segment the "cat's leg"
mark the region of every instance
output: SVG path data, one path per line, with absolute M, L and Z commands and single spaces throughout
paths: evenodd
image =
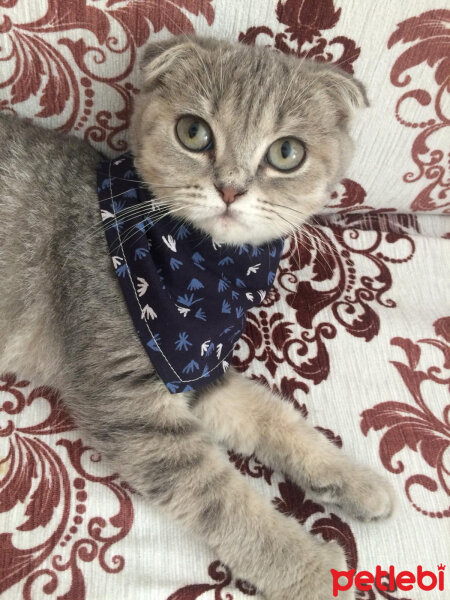
M 96 380 L 85 376 L 78 387 L 80 393 L 66 398 L 75 418 L 87 433 L 96 447 L 120 475 L 145 497 L 162 507 L 191 532 L 201 537 L 233 571 L 234 577 L 244 579 L 256 585 L 267 600 L 329 600 L 332 596 L 332 576 L 329 569 L 346 570 L 346 561 L 342 550 L 336 543 L 324 543 L 306 532 L 294 519 L 281 514 L 234 469 L 219 450 L 189 406 L 189 398 L 181 394 L 171 395 L 153 374 L 122 367 L 121 372 L 107 378 L 98 371 Z M 354 600 L 354 592 L 349 591 L 342 596 L 347 600 Z M 111 368 L 105 368 L 104 373 L 113 372 Z
M 264 463 L 276 470 L 284 473 L 296 483 L 311 490 L 315 498 L 336 504 L 358 519 L 369 520 L 388 517 L 392 513 L 395 502 L 395 496 L 392 488 L 386 479 L 368 467 L 355 463 L 307 422 L 291 404 L 273 395 L 268 388 L 250 380 L 235 372 L 230 372 L 220 385 L 213 385 L 200 392 L 193 404 L 193 411 L 218 440 L 226 443 L 229 448 L 247 455 L 254 454 Z

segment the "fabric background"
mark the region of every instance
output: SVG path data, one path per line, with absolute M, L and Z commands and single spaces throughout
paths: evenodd
M 415 572 L 418 565 L 437 573 L 437 564 L 447 564 L 450 552 L 450 402 L 448 397 L 450 357 L 449 211 L 449 11 L 442 0 L 385 1 L 357 0 L 245 0 L 0 0 L 0 110 L 12 111 L 43 126 L 74 133 L 112 156 L 126 150 L 130 111 L 139 86 L 138 59 L 146 42 L 188 31 L 276 47 L 283 51 L 339 64 L 366 84 L 371 107 L 363 111 L 354 127 L 356 157 L 346 177 L 331 196 L 325 213 L 304 227 L 297 241 L 287 242 L 275 285 L 260 307 L 250 312 L 246 332 L 237 346 L 234 361 L 238 369 L 282 392 L 317 428 L 350 455 L 386 474 L 398 491 L 399 511 L 389 522 L 359 524 L 337 509 L 309 502 L 303 491 L 252 458 L 229 454 L 230 462 L 282 512 L 292 514 L 315 535 L 337 540 L 349 553 L 349 567 L 374 571 L 377 564 Z M 256 591 L 234 580 L 231 572 L 205 547 L 122 484 L 83 439 L 61 409 L 57 389 L 33 386 L 24 373 L 4 373 L 0 379 L 0 592 L 5 600 L 27 599 L 100 600 L 120 598 L 126 600 L 243 600 Z M 446 573 L 446 591 L 359 592 L 359 600 L 427 600 L 450 597 L 450 573 Z

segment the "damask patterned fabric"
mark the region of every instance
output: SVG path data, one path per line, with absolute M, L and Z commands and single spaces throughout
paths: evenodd
M 283 393 L 315 427 L 350 455 L 386 474 L 397 490 L 400 508 L 389 522 L 361 524 L 350 519 L 339 509 L 311 502 L 303 491 L 253 458 L 229 453 L 230 462 L 280 511 L 292 515 L 313 534 L 339 543 L 348 551 L 349 567 L 374 573 L 376 565 L 415 572 L 420 565 L 436 574 L 441 563 L 446 565 L 445 591 L 413 589 L 406 591 L 361 590 L 357 600 L 444 600 L 450 596 L 450 408 L 449 395 L 450 327 L 448 153 L 449 125 L 449 9 L 442 0 L 320 0 L 158 0 L 0 0 L 0 110 L 13 111 L 47 127 L 76 133 L 112 157 L 127 151 L 129 117 L 139 80 L 137 63 L 145 43 L 185 31 L 274 46 L 282 51 L 339 65 L 365 82 L 371 104 L 353 127 L 357 153 L 349 172 L 331 196 L 326 210 L 304 227 L 297 240 L 286 242 L 274 285 L 260 306 L 249 311 L 246 329 L 235 350 L 233 361 L 238 370 Z M 256 592 L 241 582 L 203 545 L 151 507 L 112 474 L 59 407 L 57 389 L 34 386 L 23 373 L 4 373 L 0 381 L 0 592 L 5 599 L 124 600 L 243 600 Z
M 160 218 L 160 210 L 151 205 L 151 196 L 147 188 L 143 186 L 129 152 L 117 158 L 102 160 L 97 169 L 98 191 L 101 213 L 112 261 L 128 309 L 139 337 L 153 365 L 171 394 L 195 390 L 223 376 L 229 367 L 234 346 L 243 333 L 246 319 L 246 311 L 260 304 L 273 283 L 283 248 L 283 239 L 259 246 L 244 244 L 234 247 L 220 243 L 169 216 Z M 147 207 L 145 218 L 133 209 Z M 123 215 L 127 216 L 126 235 Z

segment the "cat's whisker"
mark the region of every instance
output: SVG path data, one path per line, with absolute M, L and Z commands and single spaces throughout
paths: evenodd
M 142 229 L 146 230 L 145 223 L 142 223 L 142 228 L 138 228 L 134 225 L 125 228 L 122 232 L 118 231 L 118 235 L 117 239 L 111 246 L 111 252 L 116 252 L 120 247 L 131 239 L 131 238 L 140 233 L 142 233 Z M 152 226 L 156 225 L 158 221 L 154 220 L 151 224 Z
M 317 244 L 323 246 L 329 250 L 331 254 L 335 254 L 334 248 L 330 241 L 325 239 L 323 231 L 320 229 L 310 221 L 303 225 L 313 231 L 308 231 L 308 235 L 313 239 L 314 239 Z
M 117 219 L 117 223 L 121 225 L 129 221 L 140 217 L 141 216 L 144 218 L 152 216 L 157 217 L 166 210 L 161 208 L 157 213 L 155 210 L 144 207 L 139 207 L 141 208 L 136 208 L 135 212 L 124 217 L 118 216 Z M 103 228 L 104 231 L 107 231 L 112 228 L 116 227 L 116 218 L 110 218 L 110 222 L 106 224 Z
M 124 244 L 130 240 L 134 236 L 142 231 L 135 226 L 131 227 L 122 234 L 118 233 L 118 245 L 114 246 L 113 251 L 117 249 L 120 245 Z M 148 230 L 155 226 L 163 219 L 170 215 L 175 213 L 182 209 L 183 207 L 173 209 L 169 210 L 160 215 L 150 223 L 146 223 L 149 225 Z M 147 230 L 146 224 L 143 224 L 145 230 Z M 125 234 L 131 231 L 131 234 L 127 235 Z
M 71 251 L 67 253 L 64 265 L 65 265 L 68 259 L 79 247 L 83 243 L 101 233 L 103 233 L 112 227 L 116 224 L 114 219 L 111 219 L 111 222 L 105 226 L 105 221 L 101 221 L 89 228 L 73 238 L 73 240 L 62 247 L 63 251 L 67 246 L 71 245 L 72 247 Z M 148 210 L 154 200 L 150 200 L 143 203 L 138 207 L 130 207 L 130 210 Z M 127 214 L 125 220 L 131 219 L 136 214 Z M 162 206 L 159 210 L 159 211 L 163 210 Z M 78 242 L 75 239 L 80 238 Z
M 279 218 L 288 223 L 292 229 L 290 229 L 290 231 L 294 231 L 298 229 L 299 228 L 301 224 L 294 224 L 289 221 L 286 219 L 281 215 L 280 215 L 279 211 L 265 207 L 264 206 L 261 210 L 266 211 L 264 212 L 269 212 L 275 215 Z
M 260 200 L 265 204 L 268 204 L 272 206 L 275 206 L 290 210 L 299 214 L 304 217 L 309 218 L 310 215 L 286 205 L 275 203 L 271 201 Z
M 174 186 L 147 181 L 143 181 L 138 179 L 132 179 L 124 178 L 117 176 L 113 176 L 112 179 L 113 179 L 134 183 L 138 183 L 141 185 L 136 187 L 140 188 L 149 189 L 149 186 L 153 185 L 157 187 L 173 188 L 175 188 L 173 189 L 180 188 L 179 184 L 178 186 Z M 194 186 L 183 186 L 186 187 L 196 187 Z
M 128 193 L 132 190 L 136 190 L 139 189 L 139 186 L 135 186 L 137 187 L 128 188 L 128 189 L 109 197 L 110 200 L 122 196 L 127 193 Z
M 323 237 L 323 233 L 319 229 L 317 235 L 314 231 L 315 227 L 309 221 L 302 224 L 299 231 L 300 235 L 304 238 L 308 238 L 308 241 L 314 240 L 317 248 L 322 247 L 327 250 L 332 254 L 334 253 L 333 247 L 329 241 Z
M 223 65 L 223 58 L 222 49 L 223 48 L 219 47 L 220 67 L 219 87 L 221 95 L 223 94 L 224 90 Z
M 281 216 L 278 211 L 264 207 L 262 210 L 275 214 L 276 216 L 280 218 L 287 223 L 288 223 L 289 227 L 283 226 L 281 228 L 283 236 L 286 237 L 291 238 L 296 240 L 297 231 L 299 226 L 295 226 L 286 219 Z M 300 253 L 298 244 L 295 244 L 297 249 L 298 255 L 298 260 L 297 265 L 300 270 Z M 269 219 L 269 217 L 265 216 L 266 219 Z M 268 203 L 264 201 L 260 202 Z
M 330 243 L 325 240 L 322 236 L 322 232 L 319 232 L 321 235 L 315 235 L 310 231 L 305 228 L 310 227 L 310 223 L 305 223 L 303 227 L 301 227 L 299 233 L 301 237 L 299 239 L 300 244 L 304 240 L 308 241 L 312 249 L 316 249 L 319 253 L 324 251 L 321 247 L 329 248 L 328 249 L 332 255 L 333 253 L 333 248 Z
M 142 210 L 143 207 L 147 208 L 151 208 L 154 199 L 152 199 L 142 203 L 138 206 L 129 207 L 121 211 L 116 213 L 116 215 L 120 215 L 122 217 L 127 216 L 131 214 L 137 210 Z M 85 233 L 89 233 L 94 230 L 103 231 L 105 228 L 105 221 L 101 221 L 95 224 L 87 229 L 88 230 L 83 232 L 79 234 L 85 236 Z M 83 239 L 88 239 L 87 237 Z M 96 233 L 96 231 L 93 232 Z
M 144 218 L 151 218 L 152 220 L 167 212 L 167 207 L 171 207 L 171 203 L 165 204 L 167 205 L 156 208 L 144 206 L 139 206 L 133 207 L 133 211 L 125 215 L 121 214 L 123 212 L 117 213 L 115 217 L 111 217 L 108 224 L 102 228 L 105 232 L 106 231 L 116 226 L 116 222 L 121 225 L 128 221 L 136 219 L 142 216 Z
M 158 205 L 165 206 L 163 205 L 170 204 L 171 195 L 167 195 L 169 196 L 154 197 L 142 202 L 123 209 L 114 211 L 116 215 L 122 217 L 127 216 L 137 210 L 139 210 L 143 207 L 148 207 L 155 210 L 159 207 Z M 166 201 L 169 200 L 169 202 Z
M 297 263 L 296 261 L 297 270 L 301 270 L 300 249 L 300 244 L 299 240 L 297 236 L 297 232 L 291 233 L 293 232 L 288 232 L 287 234 L 287 238 L 292 240 L 292 242 L 297 253 Z M 298 285 L 294 294 L 294 301 L 298 294 L 299 294 L 300 290 L 299 286 Z
M 321 237 L 315 236 L 309 231 L 307 232 L 303 232 L 302 239 L 303 240 L 299 240 L 300 245 L 305 242 L 309 242 L 311 250 L 315 250 L 317 259 L 322 266 L 320 260 L 322 258 L 331 273 L 333 271 L 332 267 L 326 259 L 319 246 L 325 246 L 329 251 L 333 260 L 338 264 L 339 260 L 336 249 L 332 245 L 332 244 L 323 238 L 323 232 L 319 231 Z M 337 288 L 342 294 L 344 291 L 341 285 L 336 285 Z M 315 243 L 313 244 L 312 239 Z
M 309 215 L 298 210 L 286 205 L 278 204 L 270 202 L 269 204 L 287 209 L 297 213 L 307 218 L 305 222 L 301 224 L 301 226 L 306 225 L 314 229 L 317 229 L 317 225 L 316 227 L 313 222 L 316 217 L 313 215 Z M 332 246 L 326 240 L 322 240 L 322 243 L 328 245 L 330 250 L 332 250 Z M 261 201 L 267 203 L 269 203 L 266 201 Z
M 186 217 L 182 217 L 176 220 L 178 221 L 174 224 L 174 226 L 170 233 L 171 235 L 174 228 L 175 229 L 176 227 L 176 231 L 174 233 L 173 237 L 177 238 L 176 237 L 181 227 L 184 226 L 190 227 L 191 226 L 189 222 Z
M 294 81 L 298 76 L 298 72 L 294 69 L 293 72 L 291 79 L 287 87 L 286 87 L 284 95 L 279 104 L 281 106 L 283 106 L 284 100 L 285 100 L 290 89 Z
M 301 248 L 299 242 L 299 240 L 297 234 L 297 230 L 292 233 L 292 232 L 288 234 L 288 237 L 293 240 L 295 250 L 296 250 L 297 265 L 297 269 L 301 271 Z
M 332 272 L 333 271 L 332 267 L 328 261 L 323 253 L 321 253 L 320 248 L 316 245 L 316 259 L 323 267 Z M 297 232 L 298 228 L 297 228 L 287 219 L 275 211 L 274 211 L 277 216 L 290 225 L 293 229 L 292 233 L 295 237 L 294 238 L 296 242 L 299 255 L 299 266 L 300 264 L 300 253 L 299 248 L 300 240 L 297 236 Z
M 306 97 L 309 91 L 314 87 L 315 83 L 316 82 L 312 79 L 310 83 L 306 86 L 299 90 L 297 92 L 295 96 L 295 101 L 304 103 L 307 100 Z

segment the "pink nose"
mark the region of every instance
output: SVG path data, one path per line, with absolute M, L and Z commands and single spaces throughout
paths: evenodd
M 241 190 L 228 186 L 221 187 L 215 186 L 225 204 L 230 205 L 235 201 L 237 197 L 243 195 L 247 190 Z

